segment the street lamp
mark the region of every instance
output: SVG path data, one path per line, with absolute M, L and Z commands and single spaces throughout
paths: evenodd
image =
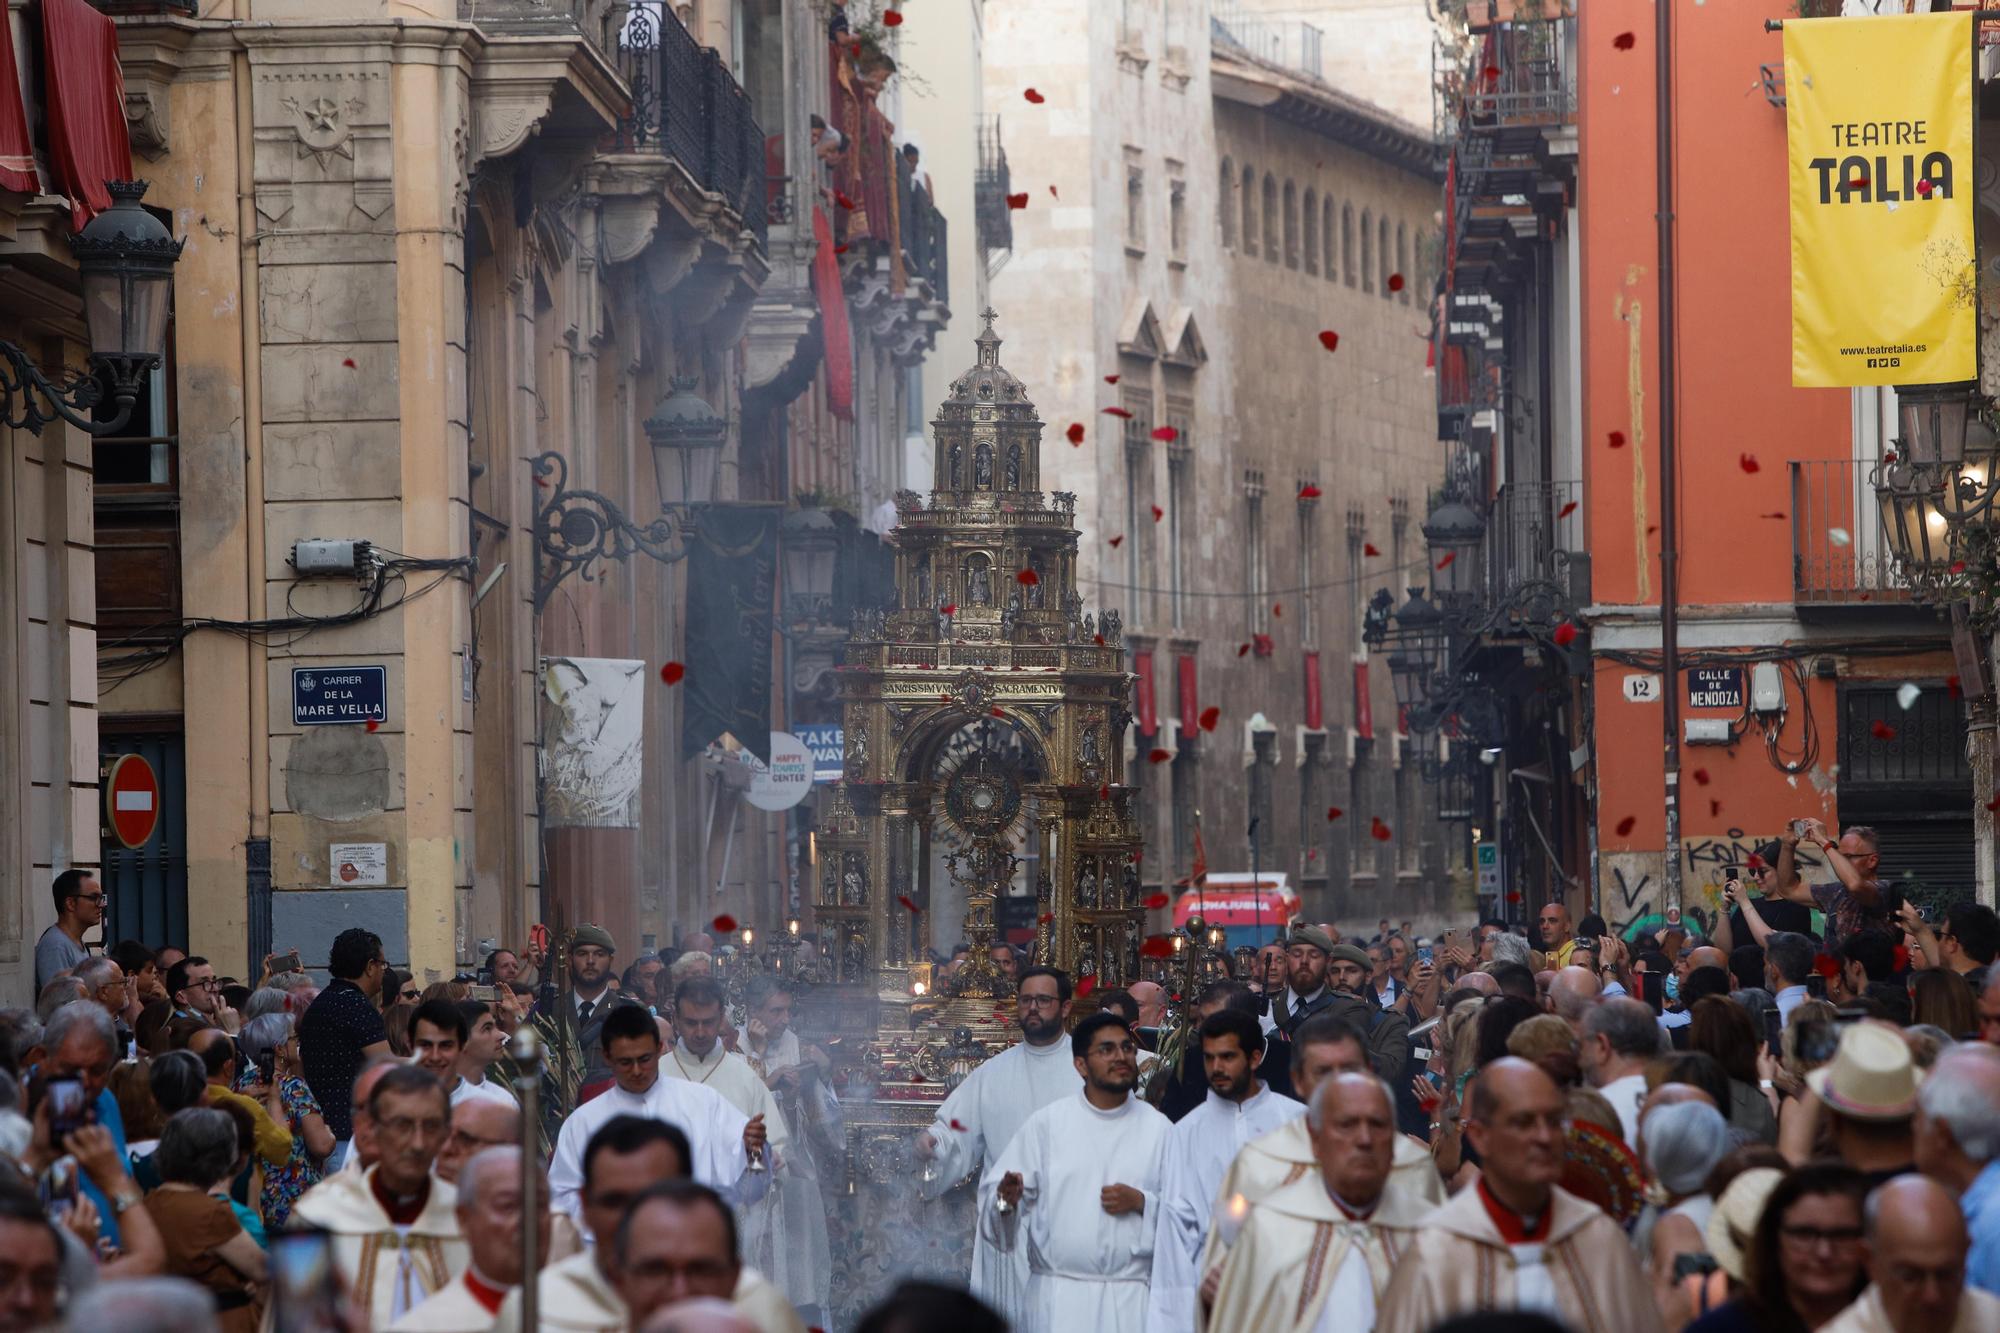
M 663 511 L 687 512 L 711 501 L 720 453 L 728 425 L 696 391 L 699 382 L 696 378 L 675 376 L 670 380 L 670 393 L 661 400 L 643 426 L 653 450 L 657 484 Z
M 825 620 L 830 614 L 840 540 L 839 530 L 830 515 L 818 507 L 803 507 L 786 514 L 780 524 L 781 553 L 786 595 L 786 620 L 791 623 Z
M 1469 600 L 1477 590 L 1477 556 L 1485 538 L 1486 524 L 1481 515 L 1452 488 L 1447 488 L 1422 526 L 1429 552 L 1432 569 L 1433 591 L 1439 603 L 1447 605 Z
M 91 373 L 70 372 L 59 385 L 48 379 L 18 346 L 0 340 L 0 398 L 4 398 L 7 425 L 36 433 L 57 419 L 95 435 L 113 435 L 127 426 L 137 400 L 140 382 L 163 359 L 173 271 L 184 244 L 140 204 L 147 181 L 112 181 L 106 185 L 115 202 L 70 239 L 79 274 L 86 326 L 91 342 Z M 110 420 L 94 423 L 90 414 L 103 397 L 106 378 L 117 410 Z
M 1448 635 L 1447 617 L 1425 597 L 1423 589 L 1413 587 L 1405 604 L 1395 614 L 1396 632 L 1389 662 L 1398 704 L 1408 714 L 1417 714 L 1429 703 L 1433 685 L 1443 666 Z

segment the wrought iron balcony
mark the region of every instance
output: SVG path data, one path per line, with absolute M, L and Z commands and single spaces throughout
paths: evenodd
M 1580 481 L 1507 483 L 1500 488 L 1487 517 L 1486 546 L 1484 551 L 1487 605 L 1502 619 L 1544 619 L 1544 604 L 1566 599 L 1575 606 L 1587 603 L 1587 588 L 1577 587 L 1579 577 L 1587 581 L 1587 561 L 1581 556 L 1583 531 Z
M 620 125 L 620 147 L 628 151 L 657 151 L 679 163 L 702 189 L 719 196 L 763 245 L 768 227 L 768 183 L 765 138 L 752 112 L 749 99 L 714 49 L 703 47 L 678 19 L 643 8 L 632 9 L 617 40 L 616 63 L 631 91 L 633 113 Z
M 1302 20 L 1268 18 L 1231 8 L 1212 15 L 1210 29 L 1212 42 L 1219 47 L 1316 80 L 1323 80 L 1322 30 Z
M 1007 199 L 1011 189 L 1011 177 L 1007 156 L 1002 142 L 1000 117 L 994 116 L 982 120 L 978 133 L 979 158 L 975 178 L 975 218 L 979 247 L 986 252 L 1011 251 L 1013 242 L 1011 212 Z
M 1914 590 L 1898 570 L 1889 536 L 1882 525 L 1877 498 L 1869 477 L 1870 465 L 1867 461 L 1839 459 L 1790 462 L 1795 604 L 1802 606 L 1838 607 L 1868 604 L 1906 605 L 1915 600 Z
M 1464 74 L 1460 127 L 1469 133 L 1498 134 L 1521 127 L 1558 127 L 1574 120 L 1576 108 L 1575 79 L 1566 57 L 1569 18 L 1523 20 L 1493 27 L 1471 46 L 1471 57 Z

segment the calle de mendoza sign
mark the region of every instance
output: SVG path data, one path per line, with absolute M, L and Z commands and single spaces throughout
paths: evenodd
M 1963 382 L 1977 377 L 1977 259 L 1973 215 L 1977 171 L 1973 143 L 1973 32 L 1971 11 L 1941 14 L 1786 20 L 1783 25 L 1792 273 L 1792 380 L 1797 388 Z

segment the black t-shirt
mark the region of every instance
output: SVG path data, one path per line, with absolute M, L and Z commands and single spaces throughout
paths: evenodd
M 1757 910 L 1763 921 L 1773 930 L 1811 935 L 1811 909 L 1805 905 L 1778 898 L 1764 897 L 1756 900 Z M 1740 908 L 1731 912 L 1730 923 L 1734 942 L 1737 946 L 1756 944 Z
M 318 1101 L 327 1127 L 338 1141 L 351 1137 L 351 1087 L 362 1067 L 364 1048 L 388 1040 L 383 1018 L 373 1001 L 350 980 L 336 979 L 311 1004 L 298 1024 L 302 1075 Z

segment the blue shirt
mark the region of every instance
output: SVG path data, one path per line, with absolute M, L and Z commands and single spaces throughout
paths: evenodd
M 130 1164 L 124 1125 L 115 1098 L 107 1086 L 100 1094 L 94 1105 L 96 1122 L 112 1135 L 119 1162 Z M 115 1245 L 122 1243 L 116 1214 L 107 1198 L 85 1172 L 79 1171 L 79 1188 L 97 1207 L 101 1220 L 100 1235 Z
M 2000 1158 L 1988 1163 L 1961 1196 L 1961 1206 L 1967 1221 L 1971 1244 L 1966 1260 L 1966 1281 L 1969 1286 L 2000 1295 Z

